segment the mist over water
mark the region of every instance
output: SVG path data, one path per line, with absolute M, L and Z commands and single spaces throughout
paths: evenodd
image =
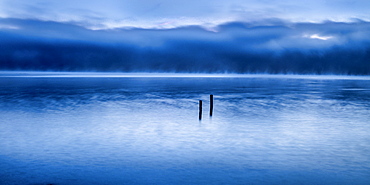
M 0 78 L 0 184 L 202 184 L 368 184 L 370 180 L 370 79 L 366 77 L 296 76 L 252 75 L 245 77 L 138 77 L 128 76 L 92 77 L 86 78 L 74 76 L 12 77 L 3 73 Z M 208 116 L 209 94 L 215 95 L 213 117 Z M 203 100 L 203 120 L 198 120 L 198 100 Z

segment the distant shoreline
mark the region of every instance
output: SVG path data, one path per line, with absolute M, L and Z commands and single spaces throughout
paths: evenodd
M 140 72 L 54 72 L 32 71 L 0 71 L 0 78 L 11 77 L 35 77 L 39 78 L 44 77 L 52 78 L 52 77 L 56 78 L 60 77 L 61 78 L 81 77 L 86 78 L 135 78 L 133 77 L 142 78 L 151 78 L 155 77 L 162 78 L 278 78 L 301 79 L 325 79 L 329 80 L 331 79 L 366 80 L 370 80 L 370 75 L 346 75 L 326 74 L 322 75 L 316 74 L 246 74 L 224 73 L 162 73 Z

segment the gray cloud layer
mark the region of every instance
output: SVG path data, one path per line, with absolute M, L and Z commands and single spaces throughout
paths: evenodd
M 232 22 L 219 25 L 211 30 L 198 26 L 189 26 L 170 29 L 147 29 L 137 28 L 133 29 L 91 30 L 72 24 L 32 20 L 10 19 L 0 19 L 0 70 L 43 70 L 66 71 L 129 71 L 164 72 L 223 72 L 246 73 L 293 73 L 306 74 L 311 73 L 322 74 L 326 73 L 343 74 L 353 74 L 370 75 L 370 22 L 360 21 L 349 23 L 334 22 L 316 23 L 292 23 L 279 20 L 266 21 L 264 26 L 242 22 Z

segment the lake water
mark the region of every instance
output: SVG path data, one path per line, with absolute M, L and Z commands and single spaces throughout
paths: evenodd
M 370 184 L 370 77 L 324 76 L 285 76 L 273 75 L 201 76 L 189 77 L 180 75 L 163 77 L 139 75 L 101 75 L 97 74 L 81 75 L 66 74 L 62 75 L 50 73 L 26 74 L 2 73 L 0 77 L 0 184 L 30 184 L 34 185 L 51 184 L 202 184 Z M 214 110 L 213 117 L 209 117 L 209 94 L 214 94 Z M 203 120 L 198 120 L 198 100 L 203 100 Z

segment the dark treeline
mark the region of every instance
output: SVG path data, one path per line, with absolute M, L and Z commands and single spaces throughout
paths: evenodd
M 370 75 L 370 47 L 360 50 L 354 50 L 343 48 L 333 48 L 324 51 L 316 50 L 305 51 L 295 50 L 288 50 L 276 52 L 272 51 L 256 52 L 239 50 L 221 49 L 216 46 L 208 44 L 182 45 L 183 44 L 166 46 L 159 48 L 139 48 L 132 46 L 119 46 L 99 45 L 84 43 L 36 43 L 29 42 L 25 43 L 16 43 L 0 44 L 1 49 L 0 58 L 0 70 L 7 70 L 70 71 L 114 71 L 131 72 L 135 71 L 146 72 L 201 72 L 212 73 L 221 72 L 244 73 L 271 73 L 275 74 L 279 73 L 314 74 L 335 74 Z

